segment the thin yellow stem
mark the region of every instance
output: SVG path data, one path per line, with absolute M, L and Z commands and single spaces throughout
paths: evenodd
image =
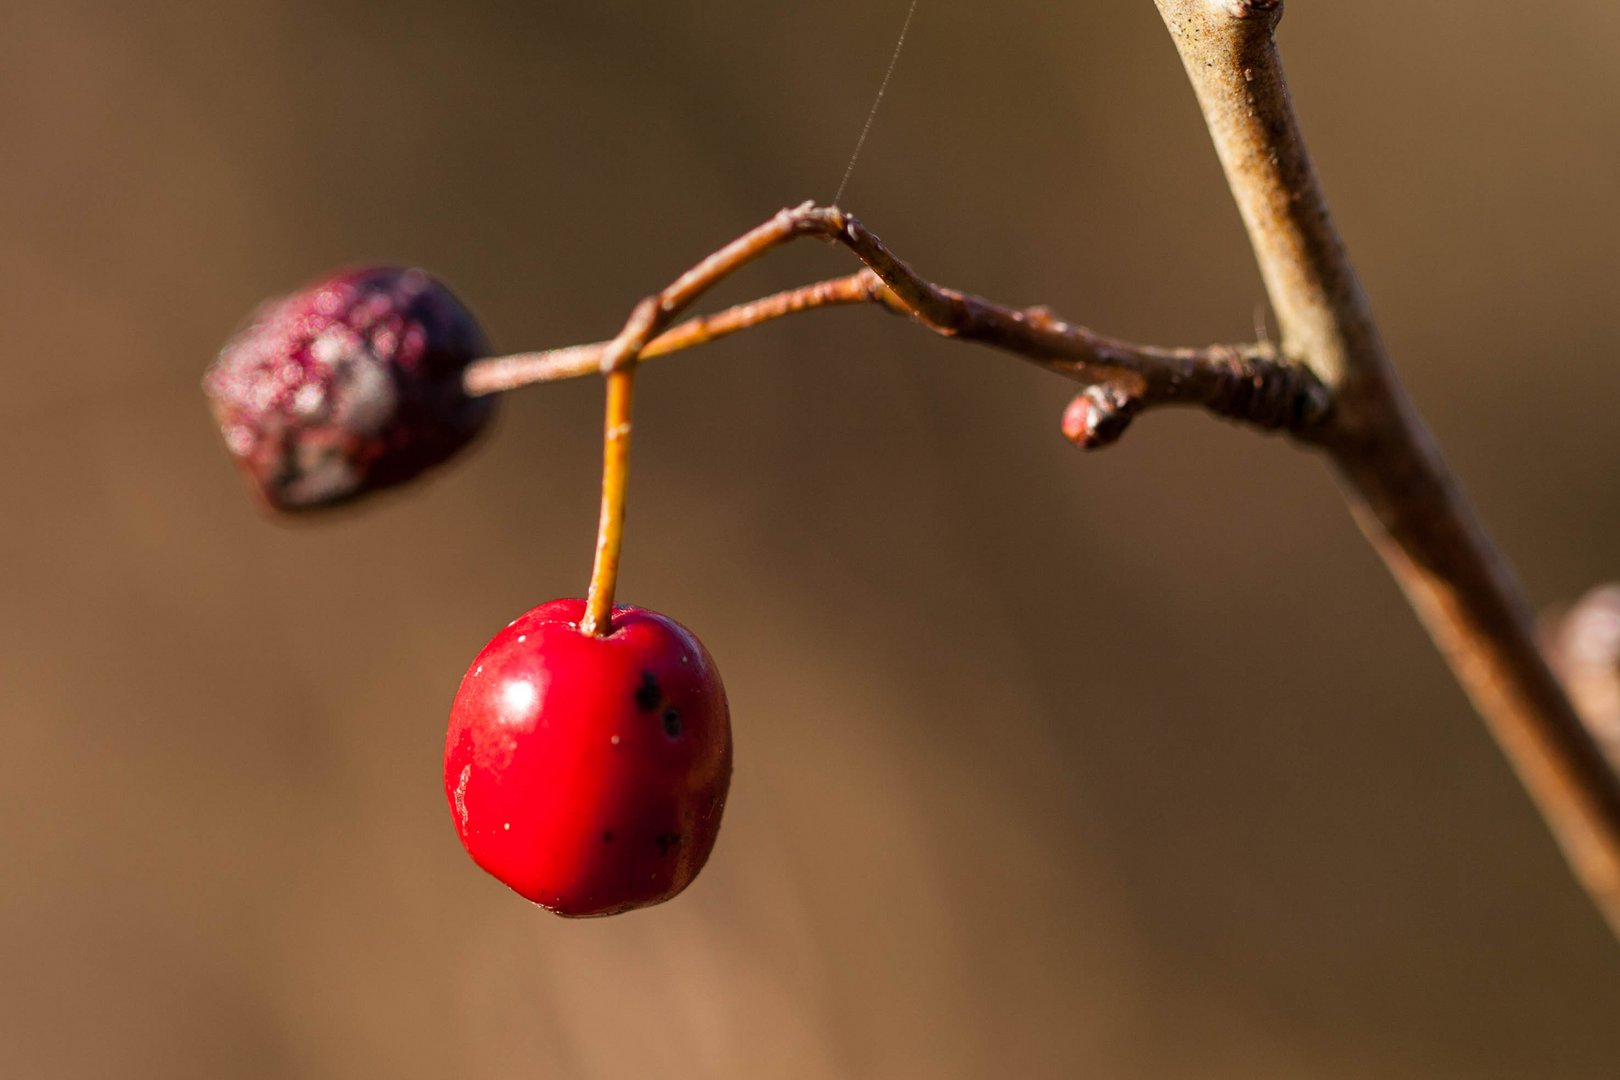
M 712 315 L 694 318 L 671 328 L 651 340 L 640 353 L 641 360 L 688 349 L 787 315 L 828 307 L 875 302 L 899 311 L 905 310 L 872 270 L 862 270 L 852 275 L 815 283 L 748 302 Z M 468 395 L 482 396 L 540 382 L 549 382 L 599 373 L 602 357 L 611 343 L 606 341 L 557 349 L 487 358 L 473 362 L 464 373 L 463 382 Z
M 635 363 L 607 373 L 602 494 L 597 543 L 584 616 L 580 625 L 580 631 L 589 636 L 605 636 L 611 632 L 611 616 L 622 547 L 630 450 Z

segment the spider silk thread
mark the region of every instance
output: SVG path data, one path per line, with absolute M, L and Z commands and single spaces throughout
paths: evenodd
M 919 2 L 919 0 L 911 0 L 906 16 L 888 65 L 833 200 L 832 205 L 837 206 L 847 186 L 870 131 L 894 72 Z

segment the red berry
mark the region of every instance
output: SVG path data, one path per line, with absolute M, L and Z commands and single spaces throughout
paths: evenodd
M 227 444 L 263 502 L 277 510 L 307 510 L 337 504 L 410 479 L 454 454 L 480 430 L 493 411 L 493 399 L 468 397 L 460 380 L 466 365 L 489 351 L 478 322 L 445 286 L 422 270 L 381 266 L 353 270 L 323 279 L 288 297 L 265 305 L 222 351 L 203 382 Z
M 703 867 L 714 845 L 729 785 L 732 761 L 729 713 L 721 677 L 701 642 L 680 624 L 661 614 L 631 607 L 614 608 L 609 634 L 594 638 L 579 631 L 585 601 L 569 598 L 540 605 L 506 626 L 480 653 L 462 680 L 451 711 L 445 757 L 445 791 L 460 839 L 476 863 L 526 898 L 566 917 L 608 915 L 668 900 L 684 889 Z

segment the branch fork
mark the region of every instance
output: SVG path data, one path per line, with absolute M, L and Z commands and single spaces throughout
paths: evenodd
M 941 336 L 988 345 L 1086 385 L 1064 420 L 1079 409 L 1090 417 L 1082 436 L 1069 435 L 1079 445 L 1092 449 L 1114 441 L 1139 411 L 1172 404 L 1197 405 L 1216 415 L 1265 430 L 1285 430 L 1306 438 L 1321 427 L 1330 410 L 1329 394 L 1307 367 L 1286 361 L 1269 342 L 1171 349 L 1122 341 L 1064 321 L 1045 307 L 1014 308 L 924 280 L 855 217 L 838 208 L 808 202 L 781 212 L 700 261 L 661 292 L 641 301 L 618 336 L 609 341 L 482 360 L 468 367 L 463 385 L 475 397 L 534 383 L 627 369 L 639 361 L 687 349 L 785 316 L 829 307 L 868 304 L 908 317 Z M 806 235 L 848 248 L 866 267 L 861 271 L 753 300 L 711 315 L 672 325 L 705 291 L 769 251 Z

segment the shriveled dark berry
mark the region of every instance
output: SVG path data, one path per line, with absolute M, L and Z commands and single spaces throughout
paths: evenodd
M 303 511 L 339 504 L 406 481 L 452 456 L 478 433 L 492 415 L 493 399 L 468 397 L 460 382 L 466 365 L 490 351 L 478 321 L 444 284 L 422 270 L 378 265 L 342 272 L 262 307 L 222 351 L 202 382 L 229 450 L 264 503 L 281 511 Z

